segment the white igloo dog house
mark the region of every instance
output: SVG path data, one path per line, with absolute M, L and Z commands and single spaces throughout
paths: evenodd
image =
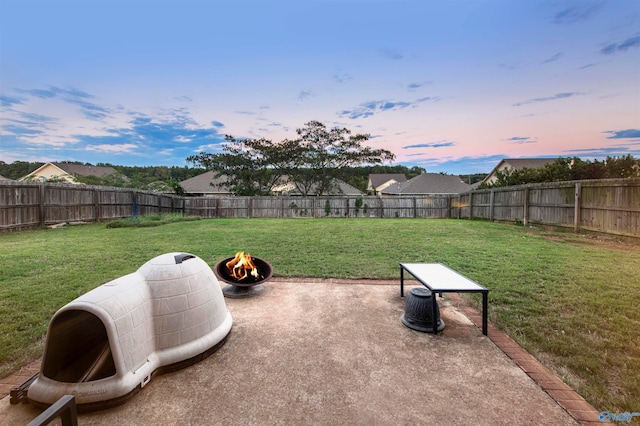
M 66 394 L 75 395 L 76 403 L 89 409 L 107 407 L 123 402 L 148 383 L 153 373 L 181 368 L 205 358 L 225 342 L 232 326 L 232 318 L 226 307 L 222 290 L 211 268 L 201 258 L 185 253 L 168 253 L 150 260 L 135 272 L 104 284 L 74 300 L 56 312 L 50 322 L 39 376 L 28 389 L 28 399 L 36 405 L 50 405 Z

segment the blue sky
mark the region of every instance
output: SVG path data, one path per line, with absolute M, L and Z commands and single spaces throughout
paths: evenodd
M 329 1 L 150 1 L 64 1 L 0 0 L 0 161 L 76 161 L 125 165 L 187 165 L 185 157 L 202 152 L 219 152 L 225 135 L 278 140 L 296 137 L 295 130 L 311 119 L 371 135 L 368 145 L 394 151 L 397 164 L 425 167 L 427 171 L 459 174 L 488 172 L 503 158 L 569 156 L 593 159 L 629 154 L 640 157 L 640 0 L 589 1 L 523 0 L 379 1 L 357 0 Z

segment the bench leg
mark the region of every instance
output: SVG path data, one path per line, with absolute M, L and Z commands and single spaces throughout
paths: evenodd
M 483 291 L 482 296 L 482 332 L 485 336 L 487 335 L 488 321 L 488 293 Z
M 404 270 L 402 266 L 400 268 L 400 296 L 403 297 L 404 297 L 403 284 L 403 275 Z
M 436 318 L 437 302 L 436 297 L 436 293 L 432 291 L 432 298 L 431 296 L 432 302 L 432 318 L 433 330 L 433 334 L 436 335 L 438 330 L 438 319 Z

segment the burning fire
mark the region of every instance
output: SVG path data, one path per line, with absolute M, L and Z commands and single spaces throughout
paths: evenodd
M 251 257 L 249 253 L 244 254 L 244 251 L 240 251 L 236 253 L 234 258 L 225 264 L 228 270 L 230 275 L 237 280 L 240 281 L 247 278 L 250 275 L 256 278 L 260 278 L 259 272 L 257 268 L 253 262 Z

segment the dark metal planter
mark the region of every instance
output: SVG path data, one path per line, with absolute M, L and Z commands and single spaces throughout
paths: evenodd
M 422 332 L 433 333 L 432 302 L 431 297 L 436 297 L 428 289 L 421 287 L 416 287 L 411 290 L 405 301 L 405 312 L 401 318 L 402 323 L 409 328 Z M 441 331 L 446 326 L 440 317 L 440 310 L 436 303 L 436 317 L 437 331 Z

